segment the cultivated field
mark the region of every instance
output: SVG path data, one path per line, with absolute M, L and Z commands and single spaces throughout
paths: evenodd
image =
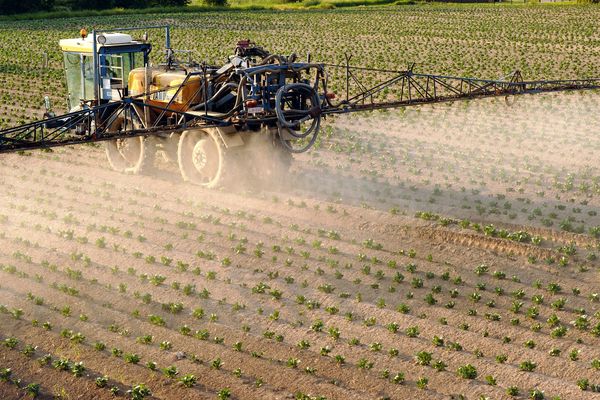
M 0 398 L 16 399 L 39 393 L 39 398 L 101 399 L 151 396 L 163 399 L 385 399 L 594 399 L 600 384 L 600 288 L 599 284 L 600 189 L 598 93 L 527 96 L 508 107 L 501 98 L 340 117 L 327 121 L 322 138 L 311 152 L 296 157 L 289 177 L 281 184 L 242 185 L 228 190 L 205 190 L 182 183 L 174 167 L 161 163 L 159 172 L 150 176 L 121 175 L 108 170 L 102 147 L 82 146 L 0 157 Z M 340 60 L 343 51 L 353 51 L 365 65 L 388 67 L 416 60 L 423 71 L 495 77 L 517 66 L 534 79 L 595 75 L 598 66 L 600 9 L 587 7 L 511 8 L 440 6 L 356 11 L 145 16 L 149 22 L 175 22 L 177 47 L 194 47 L 198 60 L 213 53 L 223 58 L 237 38 L 249 36 L 277 51 L 312 51 L 315 58 Z M 60 20 L 47 22 L 3 23 L 0 44 L 17 49 L 20 58 L 0 53 L 4 125 L 37 118 L 41 96 L 48 90 L 58 100 L 64 93 L 56 40 L 76 32 L 82 21 Z M 41 48 L 50 52 L 51 69 L 28 72 Z M 103 25 L 135 24 L 126 18 L 103 18 L 94 22 Z M 42 36 L 35 46 L 19 47 L 19 38 Z

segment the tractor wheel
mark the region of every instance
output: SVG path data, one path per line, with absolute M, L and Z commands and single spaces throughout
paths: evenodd
M 110 165 L 113 170 L 126 173 L 139 174 L 147 172 L 153 167 L 156 148 L 153 137 L 146 137 L 141 136 L 137 137 L 125 138 L 107 141 L 105 145 L 106 154 Z M 113 124 L 115 132 L 120 130 L 123 124 L 123 119 L 118 119 Z
M 206 130 L 199 129 L 184 131 L 179 140 L 177 159 L 183 179 L 197 185 L 209 188 L 217 187 L 224 184 L 226 162 L 226 150 L 220 137 L 212 129 Z

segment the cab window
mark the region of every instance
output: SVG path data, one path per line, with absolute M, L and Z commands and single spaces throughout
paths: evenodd
M 94 98 L 94 84 L 93 59 L 92 54 L 65 52 L 64 57 L 65 70 L 67 86 L 71 108 L 77 106 L 81 100 L 90 100 Z

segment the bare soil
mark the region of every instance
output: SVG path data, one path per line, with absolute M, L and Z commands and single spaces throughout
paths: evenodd
M 584 378 L 592 385 L 600 384 L 600 373 L 591 364 L 599 357 L 598 261 L 594 258 L 598 245 L 591 228 L 600 224 L 595 149 L 600 145 L 589 109 L 595 96 L 526 98 L 509 112 L 491 100 L 461 108 L 457 105 L 336 119 L 315 151 L 297 157 L 286 184 L 255 190 L 207 190 L 181 183 L 174 167 L 163 165 L 156 175 L 122 175 L 108 170 L 102 148 L 84 146 L 0 157 L 0 305 L 0 369 L 12 368 L 12 382 L 0 382 L 0 399 L 26 399 L 25 385 L 40 383 L 40 398 L 112 398 L 109 387 L 117 387 L 122 398 L 136 384 L 146 383 L 154 398 L 175 399 L 215 398 L 226 387 L 235 399 L 287 399 L 301 394 L 337 399 L 391 399 L 508 398 L 507 388 L 517 386 L 520 398 L 528 398 L 532 389 L 544 391 L 546 398 L 591 399 L 600 395 L 577 387 Z M 86 366 L 82 376 L 52 367 L 60 359 Z M 540 242 L 512 240 L 497 233 L 499 229 L 539 236 Z M 469 363 L 476 367 L 475 379 L 463 379 L 456 371 Z M 179 379 L 190 373 L 198 380 L 189 389 Z M 430 366 L 416 360 L 419 352 L 431 353 Z M 172 379 L 162 369 L 175 365 L 179 373 Z M 106 388 L 96 386 L 96 377 L 110 378 Z M 520 368 L 526 360 L 536 364 L 530 373 Z M 416 383 L 424 377 L 429 381 L 423 388 Z M 139 357 L 139 363 L 130 363 L 132 353 Z M 151 361 L 157 364 L 155 372 L 146 366 Z M 39 362 L 48 353 L 49 365 Z M 35 350 L 22 354 L 28 344 Z

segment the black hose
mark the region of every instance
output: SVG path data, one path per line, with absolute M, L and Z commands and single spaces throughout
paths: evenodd
M 227 88 L 236 89 L 237 89 L 238 85 L 232 82 L 222 86 L 210 99 L 191 108 L 190 110 L 194 111 L 209 105 L 211 103 L 217 99 Z
M 309 85 L 302 83 L 292 83 L 281 87 L 277 92 L 275 98 L 275 109 L 278 120 L 280 124 L 288 129 L 291 136 L 299 139 L 306 138 L 314 132 L 316 137 L 320 127 L 320 119 L 321 121 L 319 98 L 314 88 Z M 284 94 L 290 93 L 290 92 L 297 96 L 304 93 L 310 101 L 310 108 L 306 110 L 301 110 L 306 112 L 306 116 L 297 120 L 293 120 L 289 121 L 286 119 L 285 112 L 283 108 L 282 98 Z M 301 123 L 309 119 L 313 119 L 310 126 L 305 133 L 297 133 L 294 129 Z
M 275 60 L 280 64 L 282 64 L 281 58 L 277 55 L 276 54 L 272 54 L 261 60 L 261 62 L 257 64 L 259 66 L 268 64 L 272 61 Z
M 304 147 L 300 148 L 295 148 L 290 144 L 288 140 L 283 137 L 282 133 L 282 129 L 287 129 L 291 133 L 288 128 L 284 128 L 278 127 L 278 135 L 281 143 L 284 148 L 288 151 L 296 154 L 305 152 L 309 150 L 315 143 L 318 136 L 318 130 L 313 133 L 313 135 L 309 141 Z

